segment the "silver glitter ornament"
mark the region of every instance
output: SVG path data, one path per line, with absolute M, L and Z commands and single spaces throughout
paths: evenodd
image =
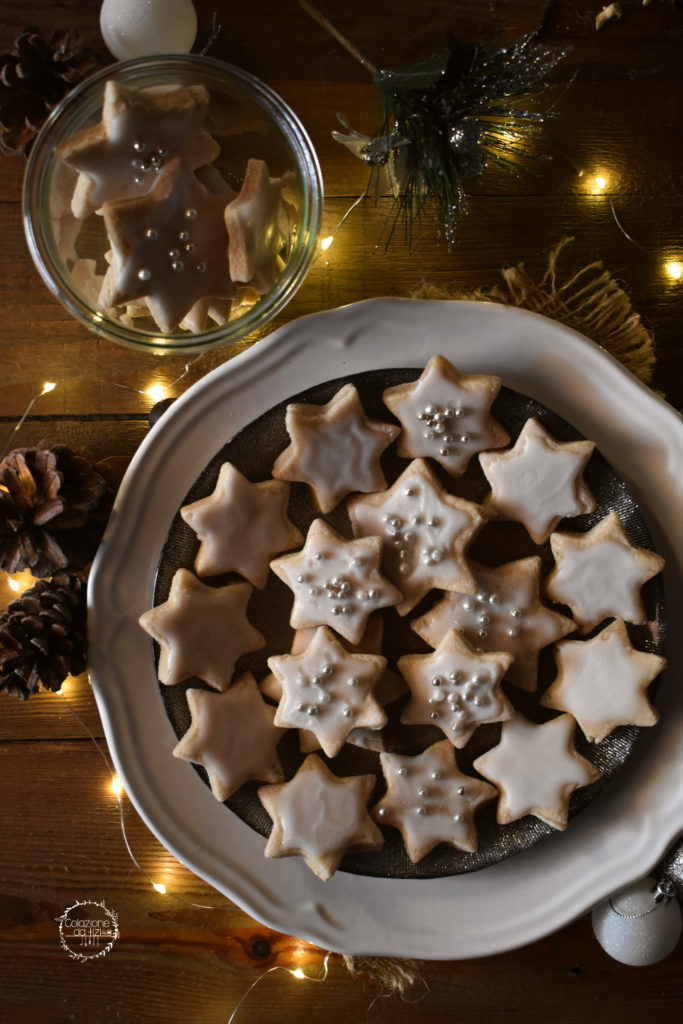
M 613 959 L 631 966 L 643 966 L 659 962 L 672 952 L 680 939 L 682 928 L 682 918 L 680 905 L 674 897 L 675 887 L 666 880 L 660 882 L 648 876 L 632 884 L 596 906 L 592 912 L 592 923 L 595 936 L 602 947 Z

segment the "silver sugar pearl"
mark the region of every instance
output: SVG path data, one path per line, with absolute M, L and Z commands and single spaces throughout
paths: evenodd
M 137 276 L 142 282 L 150 280 L 151 276 L 151 271 L 147 268 L 141 268 L 138 272 Z

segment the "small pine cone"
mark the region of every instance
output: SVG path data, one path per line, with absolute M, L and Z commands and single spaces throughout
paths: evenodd
M 14 450 L 0 461 L 0 483 L 5 490 L 0 490 L 0 567 L 10 573 L 29 568 L 36 577 L 48 576 L 61 568 L 80 569 L 91 560 L 101 538 L 111 504 L 112 497 L 106 482 L 83 453 L 62 445 L 51 446 L 45 441 L 36 447 Z
M 77 675 L 85 670 L 87 649 L 86 622 L 87 618 L 85 586 L 79 578 L 60 571 L 50 580 L 38 580 L 35 585 L 10 604 L 0 618 L 0 690 L 4 689 L 9 695 L 24 700 L 39 690 L 41 683 L 45 690 L 58 691 L 68 675 Z
M 17 38 L 12 51 L 0 55 L 0 150 L 7 155 L 27 155 L 37 133 L 51 111 L 69 91 L 75 85 L 93 71 L 98 63 L 94 54 L 79 45 L 78 37 L 70 31 L 56 30 L 46 41 L 37 28 L 27 28 Z

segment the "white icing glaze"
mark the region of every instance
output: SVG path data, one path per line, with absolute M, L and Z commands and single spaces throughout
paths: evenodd
M 122 203 L 105 203 L 102 214 L 111 241 L 114 260 L 105 277 L 99 300 L 106 308 L 143 298 L 161 330 L 172 331 L 198 301 L 211 296 L 229 297 L 235 293 L 235 287 L 229 279 L 227 263 L 227 233 L 222 215 L 224 202 L 211 194 L 179 160 L 175 159 L 166 164 L 158 176 L 155 187 L 148 195 Z
M 561 519 L 591 511 L 595 504 L 579 478 L 583 468 L 594 447 L 591 442 L 558 443 L 534 420 L 528 419 L 512 451 L 481 453 L 480 462 L 493 491 L 484 506 L 491 505 L 501 516 L 522 522 L 537 543 L 542 543 Z
M 254 586 L 263 587 L 267 580 L 270 559 L 279 552 L 295 546 L 303 539 L 298 529 L 287 519 L 286 511 L 290 486 L 285 482 L 270 480 L 252 484 L 231 463 L 224 463 L 221 467 L 214 491 L 207 497 L 181 508 L 180 513 L 183 519 L 198 536 L 201 543 L 195 559 L 195 569 L 199 576 L 235 571 L 246 577 Z
M 591 764 L 575 752 L 573 745 L 574 720 L 570 715 L 564 714 L 541 725 L 534 724 L 519 714 L 503 724 L 500 743 L 474 761 L 474 768 L 497 785 L 501 792 L 498 822 L 507 823 L 531 813 L 557 828 L 565 828 L 569 795 L 576 788 L 584 786 L 595 780 L 598 774 Z
M 273 725 L 274 710 L 266 705 L 260 696 L 254 677 L 245 672 L 225 693 L 218 694 L 189 688 L 186 695 L 192 718 L 192 724 L 173 752 L 176 757 L 203 765 L 207 771 L 211 788 L 217 799 L 224 800 L 251 778 L 266 782 L 276 782 L 284 778 L 275 746 L 285 732 Z
M 336 756 L 352 729 L 359 726 L 381 728 L 386 722 L 386 716 L 381 707 L 373 697 L 373 688 L 386 666 L 386 659 L 380 655 L 353 654 L 345 650 L 326 627 L 318 627 L 311 642 L 302 655 L 274 656 L 268 659 L 268 665 L 282 685 L 282 695 L 275 720 L 277 724 L 312 731 L 329 757 Z
M 447 593 L 433 608 L 410 625 L 432 647 L 438 647 L 449 629 L 456 627 L 476 649 L 484 651 L 507 651 L 516 658 L 509 670 L 510 679 L 527 690 L 536 687 L 537 651 L 574 629 L 574 623 L 543 606 L 539 599 L 540 558 L 533 556 L 497 567 L 471 566 L 477 588 L 475 594 Z
M 483 521 L 475 504 L 445 494 L 422 460 L 414 460 L 392 487 L 381 496 L 351 499 L 348 504 L 355 536 L 381 536 L 384 541 L 383 566 L 387 574 L 401 589 L 404 599 L 398 610 L 402 615 L 432 588 L 453 589 L 471 586 L 471 576 L 464 558 L 464 548 Z
M 409 655 L 399 659 L 397 667 L 409 683 L 411 698 L 400 719 L 404 724 L 432 724 L 441 729 L 454 746 L 460 748 L 466 745 L 478 725 L 485 722 L 495 722 L 511 716 L 512 708 L 500 689 L 499 683 L 512 660 L 512 654 L 478 654 L 469 647 L 457 630 L 451 629 L 444 637 L 437 650 L 432 655 Z
M 369 615 L 380 608 L 396 604 L 401 595 L 378 571 L 381 543 L 379 537 L 368 537 L 353 541 L 345 541 L 322 520 L 315 520 L 309 530 L 305 545 L 301 552 L 274 560 L 270 565 L 294 592 L 294 602 L 290 622 L 295 629 L 318 625 L 328 625 L 353 643 L 357 643 L 363 634 Z
M 314 872 L 324 880 L 331 877 L 348 846 L 376 849 L 382 845 L 383 837 L 368 814 L 367 802 L 376 782 L 373 774 L 339 778 L 329 771 L 317 755 L 310 754 L 290 782 L 259 788 L 258 795 L 273 821 L 273 828 L 264 853 L 269 857 L 300 853 Z
M 292 849 L 299 849 L 315 857 L 322 857 L 329 851 L 344 847 L 357 828 L 359 821 L 366 811 L 367 797 L 360 787 L 341 787 L 337 784 L 332 785 L 323 777 L 311 773 L 306 776 L 305 785 L 289 785 L 281 791 L 278 801 L 278 813 L 283 827 L 286 846 Z
M 431 359 L 417 382 L 388 389 L 383 396 L 385 403 L 400 420 L 403 428 L 398 447 L 399 454 L 411 457 L 422 456 L 432 457 L 451 473 L 457 475 L 465 470 L 473 454 L 487 448 L 507 443 L 509 439 L 506 433 L 489 415 L 489 408 L 500 387 L 500 380 L 492 376 L 474 375 L 466 376 L 458 374 L 448 361 L 437 356 Z
M 645 695 L 646 688 L 665 666 L 664 659 L 654 654 L 633 650 L 623 620 L 618 619 L 588 641 L 562 641 L 556 645 L 555 652 L 559 672 L 558 677 L 545 694 L 542 703 L 569 712 L 589 739 L 598 742 L 603 739 L 619 724 L 652 725 L 657 719 Z
M 379 458 L 398 432 L 398 428 L 386 423 L 368 420 L 365 415 L 355 385 L 349 384 L 342 387 L 328 404 L 323 406 L 309 406 L 293 403 L 286 408 L 286 424 L 292 443 L 276 460 L 272 474 L 278 478 L 303 481 L 311 485 L 322 512 L 330 512 L 345 495 L 353 491 L 368 492 L 378 491 L 387 485 L 379 463 Z
M 551 546 L 556 562 L 556 567 L 547 579 L 546 591 L 551 598 L 569 605 L 576 619 L 587 628 L 608 616 L 616 616 L 635 623 L 645 622 L 645 613 L 640 594 L 641 586 L 660 571 L 665 561 L 654 552 L 632 546 L 623 530 L 617 512 L 612 512 L 586 534 L 556 533 L 551 538 Z
M 453 750 L 447 741 L 442 741 L 431 746 L 420 755 L 410 756 L 387 753 L 380 754 L 381 766 L 388 784 L 388 792 L 372 811 L 377 822 L 401 829 L 411 861 L 417 862 L 442 841 L 469 852 L 476 850 L 477 842 L 473 818 L 474 810 L 483 802 L 495 796 L 495 790 L 487 784 L 462 774 L 458 769 Z
M 229 686 L 235 663 L 242 654 L 259 649 L 265 644 L 264 638 L 248 621 L 246 607 L 253 588 L 247 583 L 237 583 L 215 588 L 204 585 L 188 571 L 181 568 L 174 575 L 167 601 L 144 613 L 140 618 L 141 627 L 160 644 L 158 671 L 159 680 L 168 686 L 193 676 L 199 677 L 217 690 L 225 690 Z
M 153 187 L 160 170 L 174 157 L 181 156 L 191 169 L 212 162 L 220 149 L 201 127 L 210 101 L 205 87 L 197 85 L 182 89 L 169 89 L 162 91 L 130 89 L 111 79 L 105 86 L 102 125 L 99 129 L 89 129 L 80 136 L 75 136 L 60 147 L 59 154 L 87 178 L 89 209 L 98 209 L 107 201 L 126 199 L 145 194 Z M 73 210 L 76 216 L 83 216 L 83 211 Z

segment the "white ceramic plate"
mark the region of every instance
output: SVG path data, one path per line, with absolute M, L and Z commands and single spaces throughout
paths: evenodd
M 442 353 L 464 372 L 496 373 L 506 385 L 543 402 L 595 442 L 640 502 L 657 547 L 666 558 L 665 583 L 668 622 L 680 623 L 683 564 L 683 419 L 600 348 L 574 332 L 537 315 L 492 304 L 379 299 L 311 316 L 289 324 L 199 381 L 174 404 L 138 450 L 121 487 L 108 531 L 91 574 L 89 589 L 90 659 L 92 680 L 108 743 L 125 789 L 148 826 L 176 857 L 264 924 L 338 952 L 447 959 L 483 956 L 528 943 L 558 928 L 618 888 L 648 872 L 683 828 L 683 691 L 680 684 L 683 644 L 678 628 L 671 629 L 668 668 L 658 694 L 661 724 L 645 732 L 628 762 L 596 800 L 561 832 L 508 860 L 475 873 L 436 879 L 379 879 L 340 872 L 323 884 L 298 857 L 265 860 L 265 840 L 218 802 L 190 764 L 171 757 L 176 741 L 159 693 L 151 641 L 138 626 L 138 616 L 152 605 L 156 567 L 173 517 L 200 471 L 235 433 L 267 409 L 310 386 L 347 374 L 385 367 L 422 367 L 433 353 Z

